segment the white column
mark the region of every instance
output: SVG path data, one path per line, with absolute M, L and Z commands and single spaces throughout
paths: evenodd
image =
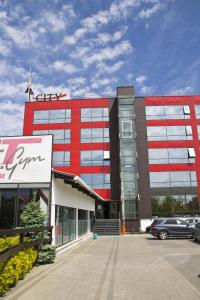
M 78 208 L 76 208 L 76 239 L 78 239 Z

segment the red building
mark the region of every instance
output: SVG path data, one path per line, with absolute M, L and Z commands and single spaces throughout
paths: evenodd
M 53 157 L 53 164 L 55 169 L 65 172 L 75 174 L 82 177 L 86 181 L 105 199 L 110 199 L 110 171 L 109 152 L 110 148 L 109 137 L 109 99 L 102 98 L 98 99 L 71 100 L 38 102 L 27 102 L 25 107 L 24 124 L 24 135 L 41 134 L 54 134 Z M 92 174 L 98 174 L 95 178 Z
M 132 87 L 119 87 L 114 98 L 60 100 L 54 101 L 45 101 L 27 102 L 25 107 L 24 130 L 24 135 L 39 134 L 54 134 L 53 157 L 54 169 L 78 175 L 108 202 L 99 216 L 106 218 L 125 218 L 127 226 L 133 228 L 143 227 L 154 216 L 194 215 L 199 213 L 200 183 L 200 96 L 175 96 L 141 97 L 134 96 L 134 91 Z

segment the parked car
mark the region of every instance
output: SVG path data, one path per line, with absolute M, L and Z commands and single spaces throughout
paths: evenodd
M 152 225 L 147 226 L 146 229 L 146 233 L 151 233 L 152 228 L 155 224 L 159 224 L 163 219 L 164 218 L 156 218 L 158 219 L 154 219 L 152 223 L 150 224 Z
M 200 222 L 198 222 L 195 226 L 193 233 L 193 240 L 196 241 L 200 241 Z
M 180 219 L 176 218 L 163 218 L 162 221 L 152 226 L 151 231 L 152 235 L 158 238 L 159 239 L 164 240 L 168 238 L 169 237 L 193 237 L 194 226 L 196 226 L 193 223 L 191 224 L 184 221 Z

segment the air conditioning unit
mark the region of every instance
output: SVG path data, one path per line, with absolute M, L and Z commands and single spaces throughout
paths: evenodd
M 190 110 L 189 106 L 183 106 L 183 111 L 185 115 L 189 115 L 190 114 Z
M 196 157 L 194 148 L 188 148 L 188 157 L 191 158 L 195 158 Z
M 104 160 L 109 160 L 110 158 L 110 151 L 104 151 Z

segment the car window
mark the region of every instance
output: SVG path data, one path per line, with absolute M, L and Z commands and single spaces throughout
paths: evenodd
M 177 220 L 175 219 L 167 219 L 165 222 L 165 224 L 177 224 Z
M 180 224 L 178 225 L 182 224 L 186 224 L 186 222 L 182 220 L 177 219 L 177 224 Z

